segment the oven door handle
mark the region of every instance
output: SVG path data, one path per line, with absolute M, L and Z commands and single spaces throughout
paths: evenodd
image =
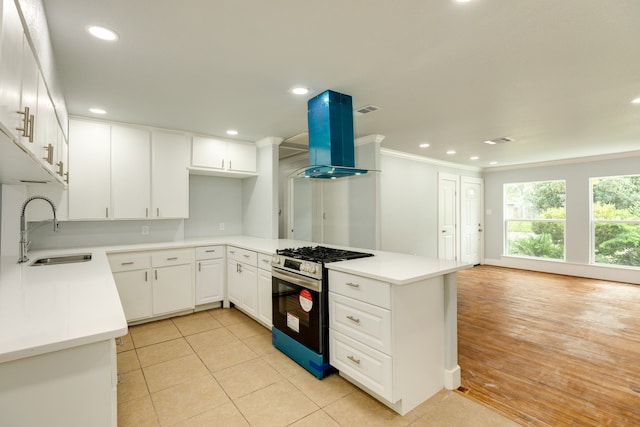
M 322 281 L 305 277 L 303 276 L 288 274 L 272 268 L 272 276 L 276 278 L 299 286 L 318 292 L 322 292 Z

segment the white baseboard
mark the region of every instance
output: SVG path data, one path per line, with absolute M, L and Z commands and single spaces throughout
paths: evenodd
M 559 274 L 603 280 L 629 283 L 636 284 L 640 284 L 640 271 L 636 268 L 616 267 L 563 262 L 559 261 L 551 261 L 531 259 L 515 257 L 502 257 L 499 259 L 484 259 L 483 264 L 504 267 L 513 268 Z

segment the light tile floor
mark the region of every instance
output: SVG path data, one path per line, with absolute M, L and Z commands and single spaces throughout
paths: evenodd
M 406 415 L 400 416 L 337 375 L 318 380 L 272 346 L 270 331 L 235 309 L 215 309 L 131 327 L 118 348 L 118 365 L 123 380 L 118 387 L 118 423 L 119 427 L 142 426 L 349 426 L 518 426 L 513 422 L 456 392 L 442 391 Z

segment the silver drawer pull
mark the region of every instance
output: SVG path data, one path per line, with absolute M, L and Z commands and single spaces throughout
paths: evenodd
M 266 263 L 270 263 L 270 260 L 266 259 L 262 259 L 262 262 Z
M 358 318 L 352 317 L 354 316 L 348 315 L 350 316 L 346 316 L 346 318 L 354 322 L 359 324 L 360 323 L 360 319 Z
M 123 266 L 128 265 L 132 265 L 135 263 L 133 262 L 124 262 L 120 264 Z
M 355 357 L 350 355 L 351 356 L 347 356 L 348 359 L 355 363 L 359 365 L 360 363 L 360 359 L 356 359 Z
M 357 283 L 347 282 L 346 285 L 350 287 L 357 288 L 358 288 L 361 286 Z
M 250 255 L 244 254 L 242 255 L 246 258 L 250 258 Z
M 170 261 L 176 260 L 179 258 L 177 257 L 170 257 L 165 260 Z
M 212 250 L 207 250 L 204 252 L 208 253 L 212 253 L 217 251 L 214 249 Z

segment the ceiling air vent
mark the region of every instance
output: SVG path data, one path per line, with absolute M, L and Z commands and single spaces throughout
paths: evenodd
M 513 138 L 505 137 L 500 137 L 498 138 L 497 138 L 489 140 L 485 140 L 484 143 L 491 145 L 503 144 L 513 142 L 514 140 Z
M 381 108 L 373 105 L 367 105 L 362 107 L 355 110 L 354 114 L 358 116 L 367 114 L 376 111 L 380 109 Z

